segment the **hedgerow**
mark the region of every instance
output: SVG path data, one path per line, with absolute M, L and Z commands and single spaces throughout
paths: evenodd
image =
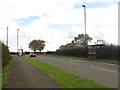
M 11 58 L 8 47 L 3 44 L 2 44 L 2 50 L 0 50 L 0 51 L 2 51 L 2 55 L 1 56 L 2 56 L 2 67 L 5 67 L 6 65 L 10 63 Z M 1 48 L 0 49 L 1 49 Z
M 116 59 L 116 61 L 119 57 L 119 55 L 118 55 L 120 51 L 120 46 L 110 45 L 107 45 L 103 46 L 97 47 L 96 52 L 97 50 L 96 54 L 96 58 L 99 59 Z M 71 47 L 67 48 L 63 48 L 59 49 L 54 53 L 57 55 L 71 56 L 84 57 L 88 57 L 88 49 L 84 47 Z

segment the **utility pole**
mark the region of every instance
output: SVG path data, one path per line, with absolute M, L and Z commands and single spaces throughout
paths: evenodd
M 7 38 L 6 43 L 7 48 L 8 46 L 8 26 L 7 28 L 7 36 L 6 40 Z
M 18 33 L 19 29 L 17 29 L 17 54 L 18 52 Z

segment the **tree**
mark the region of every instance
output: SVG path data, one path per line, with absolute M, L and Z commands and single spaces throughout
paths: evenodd
M 84 35 L 85 34 L 79 34 L 77 38 L 76 36 L 74 39 L 74 43 L 78 44 L 79 45 L 88 45 L 89 40 L 91 43 L 92 38 L 91 37 L 90 38 L 88 34 Z
M 29 46 L 30 50 L 31 48 L 35 53 L 37 49 L 38 50 L 41 52 L 41 50 L 43 50 L 45 45 L 45 41 L 41 40 L 34 40 L 30 42 Z

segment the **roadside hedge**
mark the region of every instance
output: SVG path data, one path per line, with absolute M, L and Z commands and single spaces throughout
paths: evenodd
M 2 45 L 2 67 L 4 67 L 8 64 L 10 63 L 11 58 L 8 47 L 3 44 Z
M 71 48 L 65 48 L 59 49 L 54 53 L 57 55 L 71 56 L 83 57 L 87 57 L 87 49 L 84 47 L 75 47 Z
M 119 56 L 118 53 L 119 55 L 120 50 L 120 46 L 108 45 L 104 46 L 97 47 L 97 48 L 96 52 L 97 50 L 96 58 L 99 59 L 113 59 L 118 60 Z M 55 53 L 55 55 L 59 55 L 70 56 L 83 57 L 87 58 L 85 57 L 88 57 L 88 49 L 84 47 L 73 47 L 71 48 L 64 48 L 58 49 Z
M 97 49 L 97 53 L 96 58 L 101 59 L 118 59 L 118 46 L 114 46 L 111 45 L 107 46 L 102 46 L 98 48 Z M 120 49 L 120 48 L 119 47 L 119 49 Z

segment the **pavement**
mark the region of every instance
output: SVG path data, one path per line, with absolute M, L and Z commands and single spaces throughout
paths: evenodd
M 118 88 L 118 66 L 119 65 L 106 63 L 93 61 L 80 60 L 69 58 L 62 57 L 46 56 L 41 56 L 43 55 L 39 56 L 35 58 L 32 59 L 35 59 L 46 62 L 47 63 L 51 64 L 64 70 L 74 74 L 74 75 L 79 76 L 83 78 L 85 78 L 96 81 L 96 82 L 101 83 L 111 88 Z
M 8 77 L 8 84 L 6 88 L 58 88 L 59 86 L 52 80 L 40 71 L 39 71 L 35 68 L 23 60 L 20 60 L 22 59 L 16 56 L 13 56 L 13 60 L 12 63 L 13 65 Z

